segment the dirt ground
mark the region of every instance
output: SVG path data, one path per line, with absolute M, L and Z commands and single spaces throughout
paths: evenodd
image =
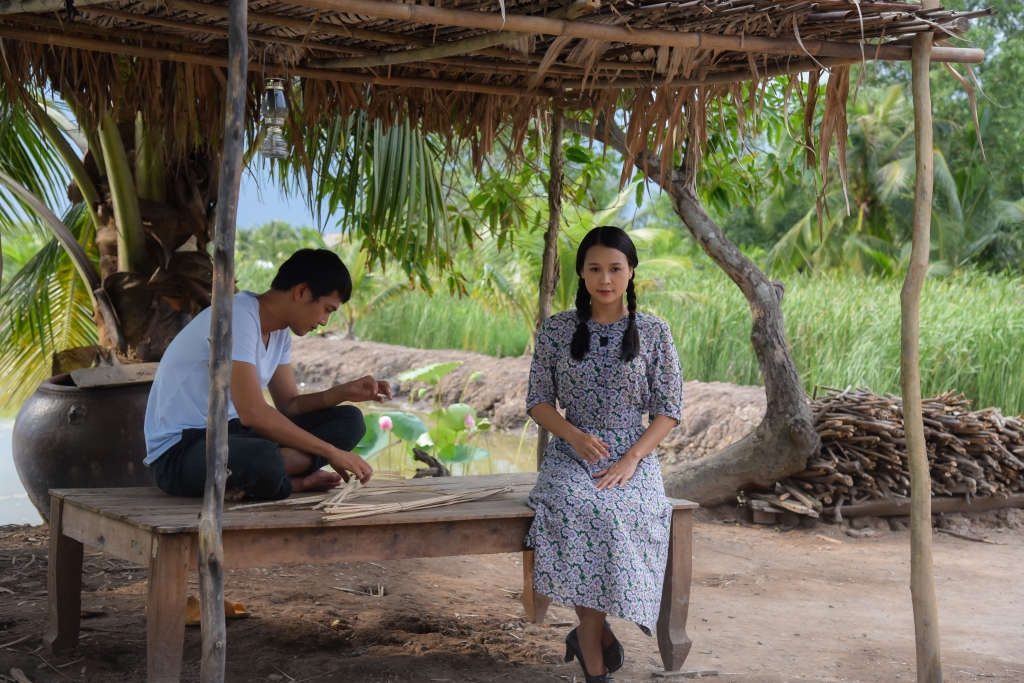
M 261 681 L 456 682 L 583 681 L 578 665 L 561 663 L 566 628 L 526 625 L 519 600 L 522 572 L 520 555 L 498 555 L 394 562 L 280 567 L 228 572 L 227 595 L 252 611 L 250 619 L 229 622 L 227 680 L 232 683 Z M 720 683 L 778 682 L 800 680 L 861 682 L 914 680 L 913 626 L 909 589 L 909 532 L 881 530 L 872 538 L 854 538 L 862 532 L 831 525 L 786 530 L 727 519 L 720 510 L 700 512 L 694 532 L 694 575 L 688 631 L 694 643 L 686 666 L 718 669 Z M 99 553 L 87 551 L 82 609 L 103 614 L 84 620 L 79 648 L 52 658 L 42 647 L 40 637 L 46 626 L 47 527 L 0 527 L 0 675 L 17 666 L 35 683 L 76 681 L 145 682 L 145 571 Z M 990 514 L 984 524 L 960 516 L 939 521 L 941 526 L 989 538 L 991 545 L 939 534 L 934 537 L 945 681 L 1024 681 L 1024 583 L 1021 579 L 1024 538 L 1018 517 L 1005 524 Z M 611 621 L 627 652 L 627 664 L 614 678 L 620 683 L 647 681 L 660 667 L 656 643 L 626 621 Z M 190 627 L 186 639 L 183 681 L 198 681 L 200 632 Z M 573 621 L 571 609 L 554 606 L 548 621 Z M 386 596 L 357 595 L 335 589 L 365 591 L 384 585 Z M 26 636 L 17 646 L 1 647 Z

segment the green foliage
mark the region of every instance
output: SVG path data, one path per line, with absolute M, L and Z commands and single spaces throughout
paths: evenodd
M 452 258 L 458 247 L 458 236 L 449 221 L 440 179 L 440 148 L 412 127 L 407 119 L 386 129 L 380 120 L 369 121 L 363 111 L 344 117 L 336 117 L 303 131 L 300 139 L 293 141 L 291 157 L 274 164 L 281 188 L 303 194 L 308 205 L 314 209 L 321 225 L 337 216 L 337 227 L 367 252 L 369 263 L 382 266 L 393 258 L 410 278 L 415 277 L 428 289 L 432 284 L 427 268 L 434 265 L 437 272 L 449 272 Z M 449 290 L 457 290 L 457 280 L 447 275 Z M 301 98 L 292 97 L 292 106 L 302 106 Z M 299 129 L 293 125 L 289 131 L 294 139 Z M 297 111 L 294 120 L 302 120 Z
M 1008 413 L 1024 413 L 1024 383 L 1020 382 L 1024 353 L 1024 277 L 997 276 L 966 269 L 947 278 L 927 278 L 922 301 L 921 320 L 922 387 L 926 396 L 953 389 L 962 390 L 978 407 L 994 405 Z M 837 273 L 817 275 L 795 274 L 785 279 L 787 291 L 783 304 L 788 339 L 803 383 L 810 393 L 816 385 L 870 387 L 873 391 L 899 393 L 899 280 Z M 754 384 L 761 382 L 757 361 L 750 345 L 750 309 L 734 284 L 708 260 L 696 256 L 694 267 L 661 280 L 658 289 L 640 295 L 640 308 L 665 318 L 673 329 L 686 379 Z M 395 302 L 396 316 L 380 311 L 360 325 L 360 334 L 365 338 L 428 348 L 473 348 L 485 352 L 501 343 L 504 353 L 523 352 L 528 333 L 525 323 L 510 314 L 497 314 L 485 324 L 473 314 L 480 309 L 471 299 L 427 298 L 419 293 L 407 295 Z M 443 321 L 445 336 L 428 336 L 426 345 L 401 330 L 403 317 L 415 324 L 425 314 Z
M 0 408 L 18 405 L 34 392 L 40 381 L 50 376 L 52 353 L 68 348 L 96 344 L 97 338 L 90 296 L 70 259 L 55 239 L 50 239 L 29 257 L 5 283 L 0 299 Z M 91 226 L 90 217 L 80 204 L 73 207 L 61 218 L 76 237 Z M 4 254 L 10 253 L 6 244 Z
M 454 361 L 443 363 L 435 363 L 416 369 L 403 372 L 398 375 L 398 379 L 403 382 L 411 382 L 416 381 L 425 382 L 436 386 L 446 376 L 451 372 L 463 364 L 461 361 Z
M 390 439 L 390 434 L 381 428 L 378 415 L 372 412 L 368 412 L 363 415 L 366 428 L 366 432 L 363 438 L 352 451 L 365 459 L 370 459 L 376 456 L 389 445 Z
M 281 264 L 296 251 L 303 248 L 325 248 L 324 239 L 318 231 L 309 227 L 294 228 L 288 224 L 280 221 L 273 221 L 260 226 L 247 229 L 239 229 L 236 234 L 236 283 L 240 289 L 258 292 L 262 292 L 268 289 Z

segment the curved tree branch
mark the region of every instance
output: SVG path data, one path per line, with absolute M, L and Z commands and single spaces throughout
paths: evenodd
M 681 170 L 675 168 L 664 174 L 661 158 L 645 147 L 635 154 L 630 154 L 622 129 L 601 120 L 592 131 L 589 125 L 567 120 L 566 127 L 579 134 L 602 140 L 660 184 L 670 195 L 675 210 L 704 251 L 738 286 L 748 301 L 753 319 L 751 339 L 763 376 L 767 402 L 766 415 L 756 429 L 738 442 L 705 457 L 680 472 L 666 474 L 666 489 L 671 495 L 688 498 L 706 505 L 721 504 L 733 498 L 738 491 L 750 486 L 766 486 L 785 476 L 804 470 L 807 459 L 820 450 L 820 440 L 813 426 L 813 416 L 786 340 L 781 305 L 784 287 L 781 282 L 772 282 L 724 234 L 705 211 L 694 188 L 693 155 L 688 153 Z

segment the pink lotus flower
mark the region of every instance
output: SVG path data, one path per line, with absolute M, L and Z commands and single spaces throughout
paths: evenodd
M 464 421 L 464 425 L 466 429 L 473 429 L 475 426 L 475 419 L 471 414 L 467 413 Z
M 393 422 L 391 418 L 387 416 L 381 416 L 379 419 L 379 426 L 381 430 L 386 431 L 391 431 L 393 428 Z

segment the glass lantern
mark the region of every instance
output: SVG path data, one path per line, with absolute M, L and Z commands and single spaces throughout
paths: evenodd
M 273 159 L 280 159 L 288 156 L 288 146 L 283 135 L 282 129 L 286 120 L 288 110 L 284 90 L 284 79 L 267 79 L 261 106 L 261 115 L 264 135 L 260 150 L 263 157 Z

